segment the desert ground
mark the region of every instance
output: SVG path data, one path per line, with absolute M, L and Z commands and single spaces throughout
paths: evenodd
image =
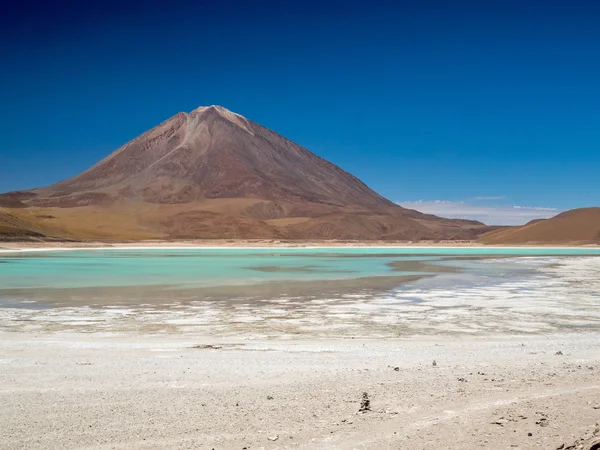
M 511 449 L 549 449 L 588 448 L 600 437 L 600 337 L 597 333 L 481 339 L 456 336 L 386 340 L 271 340 L 252 336 L 212 339 L 208 337 L 84 335 L 1 333 L 0 346 L 0 447 L 8 449 L 151 449 L 162 448 L 253 449 L 297 448 L 386 449 Z

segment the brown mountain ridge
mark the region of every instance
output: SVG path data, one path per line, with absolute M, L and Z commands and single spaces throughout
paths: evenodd
M 0 238 L 3 226 L 14 234 L 15 230 L 71 239 L 176 239 L 181 238 L 378 239 L 411 240 L 434 239 L 472 239 L 488 229 L 477 221 L 445 219 L 400 207 L 375 192 L 354 176 L 276 133 L 220 106 L 209 106 L 176 115 L 129 142 L 81 174 L 50 186 L 0 195 Z

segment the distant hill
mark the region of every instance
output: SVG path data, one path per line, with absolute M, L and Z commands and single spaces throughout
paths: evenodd
M 50 186 L 0 195 L 0 211 L 22 222 L 24 230 L 73 239 L 92 238 L 128 239 L 227 238 L 336 239 L 472 239 L 487 229 L 482 223 L 468 220 L 445 219 L 400 207 L 375 192 L 351 174 L 270 130 L 222 107 L 209 106 L 176 115 L 126 144 L 81 174 Z
M 509 227 L 486 233 L 480 237 L 480 242 L 487 244 L 600 244 L 600 207 L 569 210 L 549 219 L 532 221 L 521 227 Z

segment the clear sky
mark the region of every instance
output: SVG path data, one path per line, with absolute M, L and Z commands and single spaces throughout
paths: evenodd
M 167 1 L 16 2 L 0 16 L 2 70 L 0 74 L 0 192 L 49 184 L 78 173 L 134 137 L 180 111 L 189 111 L 201 105 L 220 104 L 268 127 L 348 170 L 389 199 L 427 211 L 513 223 L 571 208 L 600 205 L 600 3 L 569 1 L 361 1 Z

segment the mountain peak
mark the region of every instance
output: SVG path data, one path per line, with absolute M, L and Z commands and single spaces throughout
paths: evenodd
M 208 109 L 213 109 L 222 108 L 222 107 L 218 105 L 214 105 L 204 106 L 200 105 L 202 106 L 199 106 L 192 111 L 192 113 L 195 112 L 203 112 L 207 110 Z
M 232 123 L 250 134 L 254 135 L 248 119 L 241 115 L 231 111 L 224 107 L 219 105 L 212 105 L 208 106 L 201 106 L 193 110 L 189 115 L 193 117 L 198 117 L 203 114 L 210 112 L 214 112 L 224 119 Z
M 208 106 L 200 106 L 190 112 L 190 114 L 197 113 L 202 113 L 210 110 L 212 111 L 216 111 L 220 113 L 229 113 L 239 115 L 235 113 L 222 106 L 218 105 L 210 105 Z

